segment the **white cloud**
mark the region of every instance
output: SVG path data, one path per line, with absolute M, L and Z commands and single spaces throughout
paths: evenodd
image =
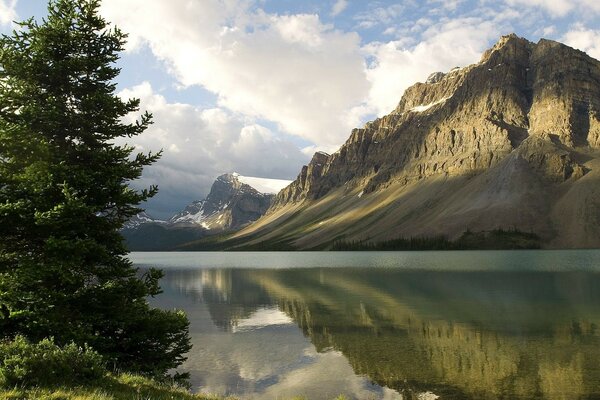
M 146 187 L 151 184 L 158 184 L 161 190 L 155 199 L 151 200 L 147 207 L 151 215 L 163 217 L 184 206 L 194 200 L 199 200 L 207 194 L 215 178 L 220 174 L 236 171 L 246 176 L 270 178 L 291 179 L 295 178 L 300 168 L 309 159 L 298 148 L 289 142 L 277 137 L 267 128 L 251 120 L 219 108 L 201 109 L 185 104 L 168 103 L 164 97 L 154 92 L 150 84 L 146 82 L 138 86 L 123 91 L 119 94 L 124 98 L 141 98 L 141 107 L 153 113 L 155 122 L 143 135 L 130 139 L 122 139 L 120 143 L 129 143 L 144 152 L 163 150 L 163 155 L 159 162 L 145 169 L 143 178 L 135 183 L 135 187 Z
M 450 11 L 454 11 L 458 10 L 461 5 L 465 3 L 466 0 L 428 0 L 428 4 L 433 5 L 435 5 L 434 6 L 439 4 L 442 8 L 443 10 Z
M 361 104 L 368 91 L 358 34 L 341 32 L 321 22 L 318 15 L 307 14 L 287 15 L 270 14 L 250 6 L 250 2 L 239 0 L 189 2 L 185 0 L 175 0 L 168 2 L 148 2 L 144 0 L 103 0 L 104 15 L 130 34 L 132 50 L 146 42 L 158 58 L 165 60 L 182 85 L 200 85 L 218 95 L 219 105 L 251 117 L 262 118 L 277 123 L 282 130 L 322 146 L 337 146 L 346 139 L 355 122 L 349 110 Z M 156 29 L 156 21 L 161 21 L 161 29 Z
M 401 42 L 376 43 L 367 45 L 364 50 L 373 60 L 369 67 L 367 75 L 371 85 L 368 102 L 377 114 L 381 116 L 390 112 L 396 107 L 405 89 L 419 81 L 423 82 L 431 72 L 446 71 L 456 66 L 465 66 L 478 61 L 483 51 L 489 47 L 490 40 L 498 38 L 500 34 L 498 26 L 494 22 L 468 18 L 451 20 L 431 27 L 423 33 L 421 42 L 412 48 L 403 46 Z
M 505 0 L 506 3 L 511 6 L 538 7 L 546 11 L 554 17 L 563 17 L 572 12 L 576 12 L 584 14 L 589 12 L 600 13 L 600 2 L 597 0 Z
M 380 6 L 358 14 L 354 17 L 358 22 L 358 28 L 367 29 L 382 25 L 389 25 L 402 15 L 406 8 L 406 6 L 402 4 L 393 4 L 384 7 Z
M 153 144 L 166 149 L 164 159 L 151 171 L 162 180 L 177 168 L 187 172 L 191 164 L 195 183 L 186 187 L 206 188 L 217 173 L 236 170 L 244 175 L 289 179 L 294 177 L 303 161 L 317 149 L 332 153 L 347 138 L 352 128 L 362 125 L 366 116 L 383 115 L 395 109 L 405 89 L 416 82 L 425 80 L 430 73 L 477 62 L 485 49 L 501 35 L 513 31 L 515 26 L 530 25 L 541 18 L 545 10 L 555 15 L 572 12 L 576 6 L 585 5 L 594 11 L 596 3 L 589 0 L 559 0 L 551 2 L 542 0 L 506 0 L 499 6 L 482 6 L 493 2 L 481 0 L 481 7 L 471 12 L 462 12 L 464 0 L 430 0 L 426 3 L 405 2 L 384 7 L 377 3 L 353 18 L 361 29 L 376 28 L 393 37 L 392 41 L 361 44 L 358 33 L 339 31 L 313 14 L 272 14 L 259 8 L 260 0 L 204 0 L 200 2 L 177 0 L 162 2 L 103 0 L 103 14 L 130 34 L 130 52 L 148 45 L 155 56 L 164 61 L 181 86 L 198 85 L 218 95 L 218 103 L 212 110 L 199 110 L 187 105 L 169 104 L 157 93 L 142 93 L 160 122 L 152 128 Z M 591 52 L 596 52 L 594 31 L 573 29 L 568 39 Z M 281 131 L 304 139 L 302 150 L 280 138 Z M 342 11 L 349 1 L 332 1 L 332 14 Z M 405 19 L 417 9 L 421 11 L 418 19 Z M 262 120 L 274 122 L 277 128 L 273 130 L 266 127 Z M 450 19 L 447 12 L 460 12 L 462 16 Z M 545 26 L 547 35 L 553 33 L 546 21 L 538 30 Z M 195 133 L 184 141 L 184 133 Z M 161 21 L 161 29 L 156 29 L 156 21 Z
M 582 25 L 577 24 L 563 36 L 562 40 L 565 44 L 586 52 L 590 56 L 600 60 L 600 30 L 587 29 Z
M 249 185 L 260 192 L 263 193 L 277 194 L 281 190 L 289 185 L 293 181 L 289 180 L 285 180 L 253 177 L 249 177 L 238 175 L 238 178 L 241 182 Z
M 10 25 L 14 21 L 18 19 L 18 16 L 16 10 L 17 0 L 0 0 L 0 25 Z
M 334 4 L 331 11 L 331 16 L 336 16 L 342 13 L 348 6 L 348 0 L 337 0 Z

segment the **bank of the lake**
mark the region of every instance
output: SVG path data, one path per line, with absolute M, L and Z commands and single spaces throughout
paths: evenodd
M 120 375 L 110 375 L 98 383 L 91 385 L 84 384 L 80 386 L 70 387 L 57 387 L 47 388 L 41 387 L 26 389 L 16 388 L 9 390 L 0 390 L 0 399 L 5 400 L 130 400 L 134 399 L 157 400 L 225 400 L 221 397 L 202 394 L 193 394 L 186 390 L 175 386 L 160 383 L 144 377 L 127 374 Z
M 194 394 L 184 389 L 174 386 L 162 384 L 147 378 L 126 374 L 115 376 L 108 376 L 102 384 L 91 386 L 84 385 L 75 387 L 43 388 L 0 390 L 0 400 L 138 400 L 237 400 L 234 398 L 203 394 Z M 310 400 L 300 395 L 289 400 Z M 344 396 L 339 396 L 332 400 L 346 400 Z

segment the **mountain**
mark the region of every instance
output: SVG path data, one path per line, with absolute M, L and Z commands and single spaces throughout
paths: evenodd
M 176 214 L 168 222 L 172 224 L 183 225 L 199 225 L 203 228 L 211 231 L 238 229 L 251 222 L 256 220 L 266 212 L 270 205 L 274 195 L 262 193 L 242 181 L 238 173 L 220 175 L 213 184 L 210 192 L 206 199 L 194 202 L 188 206 L 181 212 Z
M 150 217 L 144 212 L 140 213 L 127 223 L 122 232 L 130 250 L 171 250 L 181 244 L 208 236 L 239 229 L 261 217 L 269 208 L 275 195 L 271 193 L 263 193 L 244 182 L 250 182 L 266 191 L 273 191 L 272 187 L 280 187 L 290 182 L 276 180 L 247 177 L 242 176 L 236 173 L 230 173 L 219 176 L 214 182 L 206 199 L 191 203 L 185 209 L 171 217 L 168 221 L 157 220 Z
M 145 211 L 138 214 L 125 223 L 123 229 L 129 229 L 129 230 L 138 228 L 142 225 L 151 223 L 158 224 L 165 224 L 168 222 L 161 220 L 155 219 L 148 215 Z
M 557 42 L 543 39 L 535 44 L 513 34 L 504 37 L 483 55 L 479 63 L 444 73 L 436 72 L 424 83 L 418 83 L 407 89 L 394 111 L 353 131 L 344 145 L 334 154 L 317 153 L 292 183 L 277 195 L 266 215 L 230 237 L 231 246 L 288 245 L 298 249 L 330 248 L 337 242 L 381 242 L 400 238 L 444 236 L 451 240 L 460 239 L 467 232 L 484 234 L 500 229 L 511 232 L 523 232 L 538 238 L 541 246 L 551 248 L 600 247 L 600 62 L 579 51 Z

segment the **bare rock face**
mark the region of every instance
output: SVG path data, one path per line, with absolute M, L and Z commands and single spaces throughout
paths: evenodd
M 440 82 L 444 77 L 445 75 L 445 73 L 441 72 L 434 72 L 427 78 L 426 83 L 428 84 L 432 84 Z
M 600 147 L 600 63 L 583 53 L 556 42 L 541 40 L 537 45 L 513 34 L 505 37 L 483 55 L 480 63 L 463 68 L 456 68 L 447 74 L 433 73 L 425 83 L 418 83 L 407 89 L 398 106 L 392 113 L 367 124 L 362 128 L 353 130 L 350 137 L 338 152 L 326 158 L 322 157 L 317 162 L 326 164 L 320 170 L 310 169 L 317 161 L 304 168 L 297 181 L 278 196 L 274 206 L 323 196 L 332 189 L 349 181 L 355 186 L 364 186 L 367 194 L 394 180 L 402 180 L 408 183 L 439 174 L 458 175 L 479 173 L 495 165 L 523 143 L 530 136 L 538 136 L 557 145 L 572 149 L 577 146 Z M 536 168 L 546 172 L 555 181 L 560 176 L 568 180 L 571 171 L 584 168 L 567 155 L 558 159 L 531 156 L 530 160 Z
M 598 92 L 600 85 L 600 63 L 582 52 L 574 50 L 559 43 L 547 40 L 542 40 L 533 47 L 530 62 L 532 66 L 530 79 L 533 92 L 533 100 L 529 114 L 530 122 L 530 129 L 533 134 L 555 137 L 562 143 L 570 147 L 590 145 L 597 146 L 597 136 L 598 114 L 600 107 L 600 96 Z
M 279 192 L 274 201 L 274 206 L 279 206 L 299 201 L 308 198 L 318 198 L 320 194 L 318 186 L 314 185 L 322 178 L 325 166 L 328 162 L 330 157 L 327 153 L 321 152 L 316 152 L 308 165 L 302 167 L 302 169 L 296 180 Z
M 511 222 L 512 226 L 528 230 L 542 230 L 548 240 L 560 236 L 560 222 L 537 225 L 536 218 L 545 218 L 540 210 L 549 210 L 560 202 L 555 196 L 564 192 L 588 174 L 594 172 L 585 182 L 597 182 L 592 160 L 600 155 L 600 62 L 579 51 L 557 42 L 542 39 L 535 44 L 513 34 L 501 38 L 498 43 L 484 53 L 479 63 L 462 68 L 455 68 L 447 73 L 434 73 L 423 83 L 417 83 L 406 90 L 395 110 L 353 131 L 344 145 L 332 155 L 316 154 L 311 163 L 303 168 L 296 181 L 279 193 L 268 213 L 272 224 L 275 215 L 291 205 L 319 209 L 321 200 L 327 198 L 328 207 L 353 193 L 360 192 L 362 204 L 352 204 L 352 210 L 372 210 L 375 206 L 367 204 L 370 193 L 376 194 L 388 190 L 409 191 L 433 181 L 460 182 L 480 176 L 494 175 L 503 182 L 510 178 L 508 167 L 515 169 L 514 179 L 527 177 L 527 185 L 537 184 L 546 195 L 539 197 L 528 194 L 522 198 L 506 195 L 514 202 L 509 206 L 504 203 L 502 213 L 478 214 L 462 200 L 450 225 L 450 211 L 440 211 L 448 225 L 443 229 L 424 229 L 421 233 L 447 233 L 452 235 L 467 225 L 457 223 L 461 218 L 473 227 Z M 417 215 L 414 209 L 397 221 L 388 235 L 409 232 L 408 215 Z M 338 230 L 315 223 L 315 232 L 322 231 L 330 235 L 343 234 L 342 227 Z M 588 227 L 590 242 L 600 244 L 600 227 L 595 231 Z M 389 218 L 384 222 L 377 222 L 374 212 L 364 211 L 371 216 L 373 226 L 388 227 Z M 533 197 L 549 202 L 541 208 L 533 204 Z M 471 184 L 473 193 L 478 190 L 493 193 L 492 188 L 482 186 L 477 189 Z M 519 202 L 532 212 L 515 212 Z M 326 235 L 315 234 L 314 243 L 324 242 Z M 492 181 L 480 178 L 477 185 L 490 185 Z M 365 240 L 364 231 L 351 237 Z M 444 203 L 445 199 L 430 198 L 431 202 Z M 554 210 L 553 215 L 571 215 Z M 518 182 L 513 183 L 510 190 L 517 190 Z M 510 211 L 523 218 L 511 218 Z M 534 221 L 528 226 L 518 221 Z M 448 203 L 447 210 L 455 209 Z M 335 212 L 344 209 L 341 204 Z M 331 219 L 336 219 L 332 210 Z

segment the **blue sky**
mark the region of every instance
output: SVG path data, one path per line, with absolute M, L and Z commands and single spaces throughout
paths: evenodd
M 384 1 L 338 0 L 323 1 L 271 0 L 103 0 L 101 13 L 131 35 L 129 45 L 120 62 L 122 73 L 118 80 L 120 95 L 141 98 L 143 108 L 155 113 L 155 123 L 146 133 L 132 142 L 142 151 L 164 149 L 164 156 L 158 164 L 148 169 L 137 187 L 157 183 L 162 191 L 146 205 L 151 214 L 164 218 L 189 203 L 206 195 L 213 180 L 222 173 L 236 171 L 244 175 L 268 178 L 293 179 L 315 150 L 335 151 L 349 135 L 351 129 L 392 111 L 407 87 L 436 71 L 443 71 L 477 62 L 482 52 L 493 45 L 501 35 L 514 32 L 535 42 L 542 37 L 562 41 L 600 59 L 600 0 L 464 0 Z M 0 0 L 0 22 L 5 33 L 11 29 L 10 20 L 44 16 L 47 2 L 39 0 Z

